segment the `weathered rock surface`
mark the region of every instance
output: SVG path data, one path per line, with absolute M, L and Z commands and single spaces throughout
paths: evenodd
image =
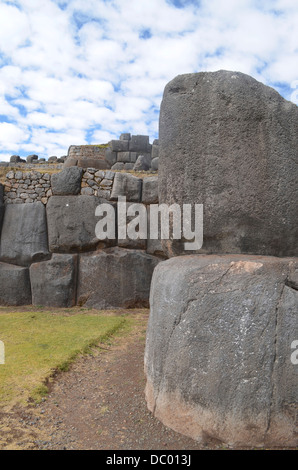
M 159 163 L 159 159 L 157 156 L 155 159 L 154 157 L 151 161 L 151 170 L 156 171 L 158 170 Z
M 50 252 L 63 253 L 70 253 L 94 250 L 98 247 L 101 242 L 96 238 L 95 231 L 96 224 L 99 220 L 95 216 L 95 210 L 98 205 L 106 201 L 99 197 L 82 195 L 76 196 L 52 196 L 47 205 L 47 213 L 49 246 Z
M 142 186 L 142 179 L 127 173 L 116 173 L 114 180 L 114 183 L 110 199 L 117 201 L 119 196 L 125 196 L 127 201 L 134 202 L 141 202 Z
M 282 258 L 241 255 L 192 255 L 173 258 L 159 264 L 153 274 L 150 298 L 151 309 L 146 341 L 145 364 L 147 378 L 146 397 L 149 409 L 166 425 L 199 441 L 214 439 L 235 446 L 298 446 L 297 426 L 298 368 L 290 361 L 292 341 L 298 338 L 297 312 L 298 308 L 297 276 L 298 270 L 298 258 Z
M 158 204 L 158 176 L 155 176 L 151 177 L 145 177 L 143 180 L 142 199 L 142 203 L 145 204 Z
M 120 235 L 118 231 L 118 235 L 117 246 L 124 248 L 132 248 L 137 249 L 146 250 L 147 242 L 147 229 L 143 234 L 140 225 L 144 225 L 137 222 L 144 220 L 145 225 L 147 222 L 147 211 L 145 206 L 143 206 L 143 213 L 141 214 L 137 211 L 135 211 L 134 203 L 126 202 L 126 238 L 120 238 Z M 131 222 L 133 226 L 132 229 L 132 235 L 130 232 L 130 226 Z M 129 212 L 131 208 L 131 212 Z
M 159 191 L 160 203 L 193 203 L 204 204 L 204 243 L 200 253 L 252 253 L 280 256 L 298 256 L 298 220 L 297 216 L 298 194 L 297 190 L 298 170 L 298 107 L 280 96 L 276 91 L 247 75 L 237 72 L 219 71 L 206 73 L 180 75 L 166 85 L 160 111 L 159 150 Z M 165 243 L 169 256 L 183 253 L 183 247 L 178 241 Z
M 50 255 L 48 250 L 47 227 L 45 208 L 41 202 L 37 202 L 33 204 L 23 203 L 25 204 L 10 204 L 6 206 L 4 216 L 1 236 L 0 253 L 0 259 L 5 262 L 17 265 L 28 266 L 33 262 L 48 259 Z
M 32 295 L 32 304 L 60 308 L 66 308 L 74 306 L 76 303 L 76 287 L 77 265 L 77 255 L 61 254 L 53 254 L 51 260 L 32 264 L 30 268 L 30 275 Z
M 149 304 L 149 295 L 151 279 L 154 268 L 158 264 L 159 259 L 140 250 L 126 249 L 117 247 L 94 253 L 80 255 L 78 283 L 78 304 L 101 309 L 122 307 L 126 308 L 137 307 L 147 307 Z
M 63 169 L 61 172 L 52 175 L 51 180 L 51 187 L 53 195 L 76 195 L 80 193 L 81 187 L 81 182 L 83 173 L 83 169 L 75 166 Z
M 146 155 L 141 155 L 137 158 L 136 162 L 133 167 L 134 171 L 147 171 L 150 169 L 151 165 L 151 155 L 149 154 L 144 154 Z
M 33 163 L 38 160 L 38 155 L 34 154 L 30 155 L 28 155 L 26 159 L 26 162 L 29 163 Z
M 29 273 L 29 268 L 17 266 L 0 262 L 0 305 L 4 306 L 6 305 L 10 306 L 27 305 L 31 304 L 31 291 Z

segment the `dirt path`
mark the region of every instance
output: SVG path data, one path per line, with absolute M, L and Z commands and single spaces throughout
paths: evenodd
M 129 335 L 115 338 L 111 346 L 92 356 L 84 356 L 74 363 L 70 370 L 59 375 L 51 386 L 49 395 L 40 405 L 23 408 L 16 408 L 9 413 L 0 412 L 0 449 L 101 450 L 193 450 L 202 448 L 196 442 L 168 429 L 155 419 L 147 409 L 144 397 L 145 380 L 143 370 L 143 364 L 145 337 L 148 315 L 141 312 L 137 317 L 137 325 Z

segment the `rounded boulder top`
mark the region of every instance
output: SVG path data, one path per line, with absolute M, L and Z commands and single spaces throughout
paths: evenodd
M 159 149 L 159 203 L 203 204 L 204 210 L 203 245 L 199 253 L 242 253 L 281 256 L 298 256 L 298 220 L 297 216 L 298 198 L 298 107 L 293 103 L 284 99 L 276 90 L 259 82 L 243 72 L 222 71 L 179 75 L 166 85 L 160 110 Z M 181 241 L 168 240 L 163 242 L 165 250 L 169 256 L 187 254 Z

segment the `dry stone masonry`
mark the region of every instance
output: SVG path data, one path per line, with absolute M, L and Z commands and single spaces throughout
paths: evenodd
M 19 305 L 28 304 L 58 307 L 70 307 L 76 305 L 85 305 L 98 308 L 108 308 L 148 306 L 150 284 L 153 271 L 161 259 L 165 259 L 159 239 L 154 246 L 147 245 L 147 240 L 116 239 L 101 241 L 96 237 L 95 228 L 99 219 L 95 214 L 96 207 L 102 204 L 110 204 L 115 207 L 119 196 L 126 196 L 127 205 L 137 202 L 143 203 L 147 207 L 151 200 L 157 200 L 157 182 L 156 177 L 139 178 L 130 174 L 72 166 L 52 175 L 35 171 L 27 172 L 9 170 L 4 185 L 0 185 L 0 253 L 0 305 Z M 115 209 L 115 226 L 117 226 L 117 213 Z
M 71 146 L 69 147 L 67 159 L 65 160 L 64 167 L 76 166 L 86 168 L 91 167 L 100 170 L 110 169 L 115 170 L 158 171 L 158 166 L 159 148 L 157 138 L 151 145 L 149 142 L 149 136 L 143 135 L 132 135 L 129 133 L 122 133 L 119 139 L 111 140 L 108 144 L 102 145 L 93 145 Z
M 291 362 L 292 342 L 298 340 L 298 190 L 298 106 L 283 99 L 277 92 L 246 75 L 237 72 L 219 71 L 178 76 L 166 86 L 161 107 L 159 137 L 159 203 L 195 203 L 204 205 L 204 237 L 202 249 L 196 255 L 186 251 L 180 240 L 162 240 L 164 250 L 171 259 L 162 262 L 155 269 L 151 286 L 150 303 L 151 309 L 146 341 L 145 366 L 147 379 L 146 396 L 149 409 L 166 425 L 203 443 L 211 441 L 233 446 L 298 446 L 298 366 Z

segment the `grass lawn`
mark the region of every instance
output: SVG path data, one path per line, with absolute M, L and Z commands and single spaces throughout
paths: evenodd
M 56 370 L 65 370 L 78 354 L 91 353 L 91 348 L 100 343 L 108 342 L 109 338 L 115 333 L 130 328 L 131 320 L 124 315 L 101 312 L 83 313 L 76 309 L 65 311 L 39 311 L 33 308 L 28 311 L 14 311 L 8 308 L 0 308 L 0 340 L 4 342 L 5 348 L 5 364 L 0 364 L 0 406 L 18 403 L 25 403 L 30 397 L 37 401 L 48 391 L 45 382 Z

